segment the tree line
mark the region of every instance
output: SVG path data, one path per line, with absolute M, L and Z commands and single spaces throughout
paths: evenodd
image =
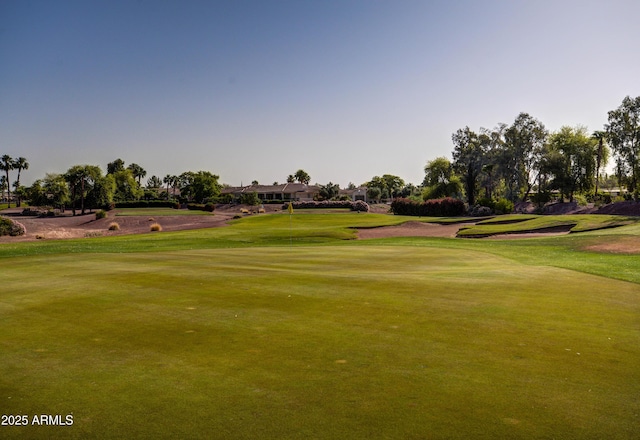
M 493 129 L 480 128 L 477 132 L 466 126 L 452 134 L 453 149 L 452 158 L 438 157 L 426 163 L 424 180 L 417 187 L 392 174 L 377 175 L 364 184 L 369 200 L 378 201 L 406 198 L 426 200 L 450 197 L 464 199 L 469 206 L 494 204 L 500 201 L 512 203 L 529 200 L 543 204 L 553 198 L 573 201 L 577 194 L 595 200 L 604 196 L 598 191 L 603 170 L 612 156 L 615 161 L 615 179 L 618 186 L 626 188 L 628 198 L 640 199 L 640 98 L 626 96 L 618 108 L 608 112 L 608 121 L 603 130 L 589 133 L 585 127 L 563 127 L 551 134 L 540 121 L 526 113 L 520 113 L 511 124 L 500 123 Z M 10 171 L 18 171 L 12 190 L 18 207 L 23 199 L 34 205 L 53 206 L 62 209 L 69 206 L 73 211 L 108 207 L 114 203 L 135 200 L 169 199 L 199 203 L 221 201 L 219 177 L 207 171 L 185 172 L 179 175 L 151 176 L 143 187 L 142 180 L 148 174 L 142 166 L 131 162 L 127 167 L 121 158 L 108 164 L 106 175 L 98 166 L 76 165 L 62 174 L 50 173 L 27 188 L 20 184 L 21 172 L 29 168 L 29 162 L 22 156 L 16 159 L 4 154 L 0 159 L 0 190 L 7 190 L 11 202 Z M 330 200 L 339 198 L 340 186 L 330 182 L 319 186 L 319 199 Z M 287 182 L 310 183 L 311 179 L 307 172 L 301 169 L 286 177 Z M 355 189 L 356 185 L 350 183 L 348 189 Z
M 100 166 L 90 165 L 74 165 L 64 173 L 47 173 L 44 178 L 36 180 L 30 187 L 16 186 L 22 197 L 33 206 L 49 206 L 63 211 L 69 207 L 75 216 L 78 210 L 82 215 L 88 210 L 112 208 L 115 203 L 140 200 L 156 200 L 160 199 L 200 203 L 215 199 L 220 193 L 219 176 L 206 171 L 185 172 L 177 176 L 168 175 L 161 179 L 154 175 L 147 180 L 145 188 L 141 181 L 147 174 L 146 170 L 140 165 L 132 163 L 125 167 L 125 163 L 121 158 L 107 164 L 107 171 L 104 175 Z M 161 189 L 166 184 L 166 190 L 163 194 Z M 176 190 L 180 191 L 180 197 L 176 196 Z M 172 188 L 173 194 L 169 193 Z
M 543 123 L 526 113 L 520 113 L 510 125 L 502 123 L 492 130 L 481 128 L 477 133 L 467 126 L 456 131 L 452 136 L 454 148 L 452 154 L 453 161 L 440 157 L 426 164 L 423 195 L 425 199 L 450 196 L 457 197 L 465 196 L 470 207 L 476 204 L 479 196 L 486 200 L 504 198 L 512 202 L 531 200 L 542 203 L 549 201 L 553 197 L 573 201 L 575 196 L 579 194 L 594 200 L 602 197 L 598 188 L 602 171 L 608 162 L 612 150 L 615 160 L 618 185 L 625 187 L 629 196 L 638 199 L 640 192 L 638 177 L 640 173 L 640 96 L 633 99 L 627 96 L 618 108 L 608 112 L 608 121 L 603 130 L 589 133 L 585 127 L 561 127 L 558 131 L 551 133 L 546 129 Z

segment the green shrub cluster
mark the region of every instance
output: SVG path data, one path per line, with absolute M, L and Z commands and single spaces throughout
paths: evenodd
M 513 212 L 514 208 L 514 203 L 504 198 L 497 200 L 485 197 L 478 199 L 476 206 L 469 209 L 470 215 L 477 216 L 481 216 L 488 215 L 492 213 L 501 214 L 507 214 Z M 534 203 L 538 203 L 545 198 L 546 194 L 542 193 L 531 197 Z M 489 211 L 481 208 L 485 207 L 489 209 Z
M 215 209 L 215 205 L 212 203 L 201 204 L 189 203 L 191 204 L 187 204 L 187 209 L 190 210 L 198 210 L 202 211 L 213 212 Z
M 175 202 L 171 201 L 155 200 L 139 200 L 137 201 L 127 201 L 117 202 L 115 205 L 116 208 L 173 208 L 178 209 L 180 205 Z
M 107 217 L 107 212 L 105 210 L 101 210 L 97 212 L 96 213 L 96 220 L 103 219 Z
M 254 192 L 243 193 L 240 198 L 240 202 L 243 204 L 252 205 L 252 206 L 259 205 L 261 202 L 257 194 L 258 193 L 254 191 Z
M 431 199 L 424 202 L 417 202 L 407 198 L 396 198 L 391 204 L 391 210 L 394 214 L 399 215 L 434 217 L 443 217 L 460 216 L 465 214 L 466 210 L 464 202 L 458 199 L 448 197 L 440 199 Z
M 513 202 L 509 201 L 508 199 L 502 198 L 497 201 L 496 201 L 494 206 L 494 210 L 496 214 L 507 214 L 512 213 L 514 209 L 514 205 Z
M 352 211 L 365 212 L 369 212 L 369 205 L 363 201 L 334 201 L 327 200 L 323 201 L 314 201 L 292 202 L 293 209 L 349 209 Z M 282 208 L 284 210 L 288 209 L 288 204 L 284 204 Z
M 6 235 L 13 236 L 20 236 L 26 234 L 26 228 L 20 223 L 6 217 L 0 217 L 0 236 Z

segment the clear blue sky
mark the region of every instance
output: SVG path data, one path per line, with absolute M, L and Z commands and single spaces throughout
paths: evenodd
M 625 96 L 640 96 L 640 2 L 633 0 L 490 0 L 394 1 L 362 0 L 324 1 L 286 0 L 234 1 L 93 0 L 65 1 L 0 0 L 0 154 L 27 157 L 32 167 L 22 175 L 25 184 L 52 172 L 62 173 L 75 164 L 100 165 L 104 172 L 107 163 L 117 158 L 142 165 L 150 175 L 178 174 L 188 170 L 207 170 L 219 175 L 223 184 L 282 182 L 299 168 L 306 169 L 314 183 L 363 183 L 375 175 L 395 174 L 416 185 L 422 181 L 425 162 L 452 152 L 451 133 L 467 125 L 475 130 L 512 122 L 519 112 L 528 112 L 552 130 L 580 124 L 597 131 L 607 122 L 607 112 L 619 106 Z

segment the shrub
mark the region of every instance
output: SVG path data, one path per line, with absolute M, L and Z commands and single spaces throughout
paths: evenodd
M 469 208 L 468 214 L 471 216 L 476 217 L 484 217 L 489 216 L 494 212 L 491 208 L 487 206 L 476 205 L 474 206 Z
M 43 210 L 28 208 L 24 208 L 21 214 L 23 216 L 41 216 L 48 211 L 43 211 Z
M 213 212 L 215 209 L 215 205 L 212 203 L 203 204 L 189 203 L 191 204 L 187 204 L 187 209 L 190 210 L 198 210 L 202 211 Z
M 510 201 L 504 198 L 500 198 L 495 204 L 495 205 L 494 209 L 497 214 L 508 214 L 512 212 L 513 212 L 514 206 L 513 202 Z
M 0 236 L 4 235 L 15 236 L 20 236 L 26 234 L 26 229 L 23 224 L 5 217 L 0 217 Z
M 364 212 L 369 212 L 369 205 L 363 201 L 326 201 L 314 201 L 296 202 L 292 202 L 293 209 L 350 209 L 351 211 Z M 283 211 L 288 209 L 288 203 L 282 206 Z
M 120 229 L 120 227 L 118 223 L 114 222 L 112 222 L 109 226 L 108 230 L 115 231 L 121 230 Z
M 260 204 L 261 202 L 257 194 L 257 192 L 251 192 L 249 193 L 243 193 L 240 198 L 240 202 L 243 204 L 252 205 L 254 206 Z
M 391 212 L 397 215 L 422 216 L 444 217 L 459 216 L 464 215 L 466 211 L 465 205 L 462 200 L 451 198 L 435 199 L 431 199 L 424 202 L 417 202 L 407 198 L 396 198 L 391 204 Z
M 552 197 L 551 193 L 549 192 L 544 191 L 542 192 L 535 193 L 530 196 L 530 200 L 535 204 L 540 207 L 543 206 L 551 201 Z
M 156 223 L 155 223 L 150 226 L 150 231 L 154 232 L 157 231 L 162 231 L 162 228 L 160 224 Z
M 493 210 L 495 206 L 495 201 L 492 199 L 487 197 L 483 197 L 479 199 L 478 198 L 477 205 L 483 207 L 487 207 Z
M 588 202 L 586 197 L 584 195 L 580 194 L 575 194 L 574 197 L 574 201 L 580 206 L 587 206 Z
M 107 212 L 104 210 L 98 210 L 100 211 L 96 212 L 96 220 L 102 219 L 107 217 Z
M 139 200 L 137 201 L 127 201 L 117 202 L 115 205 L 116 208 L 176 208 L 176 204 L 179 208 L 179 205 L 172 201 L 152 200 Z

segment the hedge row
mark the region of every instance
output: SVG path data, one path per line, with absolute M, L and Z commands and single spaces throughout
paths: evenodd
M 145 201 L 147 200 L 140 200 L 136 201 L 124 201 L 115 203 L 115 208 L 179 208 L 179 204 L 173 201 L 153 200 Z
M 424 202 L 418 202 L 405 198 L 396 198 L 391 204 L 391 210 L 394 214 L 399 215 L 434 217 L 443 217 L 460 216 L 466 213 L 464 202 L 458 199 L 451 198 L 435 199 L 428 200 Z
M 362 201 L 306 201 L 302 202 L 292 202 L 293 209 L 349 209 L 352 211 L 365 212 L 369 212 L 369 206 L 366 202 Z M 282 210 L 288 209 L 288 203 L 284 203 Z
M 190 210 L 198 210 L 202 211 L 213 212 L 216 206 L 212 203 L 203 204 L 199 204 L 189 203 L 191 204 L 187 204 L 187 209 Z

